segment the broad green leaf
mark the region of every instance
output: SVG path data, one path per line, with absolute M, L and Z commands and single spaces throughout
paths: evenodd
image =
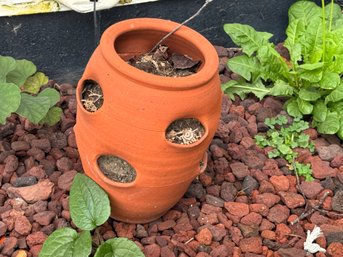
M 99 246 L 94 256 L 95 257 L 144 257 L 144 255 L 138 246 L 132 241 L 126 238 L 113 238 L 115 239 L 110 239 L 105 242 Z
M 50 102 L 50 107 L 54 106 L 58 101 L 59 103 L 60 97 L 60 95 L 57 90 L 51 88 L 48 88 L 44 89 L 41 93 L 40 91 L 39 96 L 44 96 L 49 98 Z
M 323 72 L 321 69 L 316 69 L 318 70 L 306 70 L 301 72 L 299 76 L 302 79 L 310 82 L 311 83 L 315 83 L 319 82 L 322 78 Z
M 343 100 L 343 83 L 342 83 L 328 95 L 326 96 L 325 100 L 325 104 L 329 103 L 330 102 L 337 102 L 341 100 Z
M 282 144 L 278 146 L 278 150 L 283 154 L 286 155 L 284 154 L 288 154 L 292 153 L 292 149 L 288 146 L 284 144 Z
M 342 141 L 343 139 L 343 120 L 341 117 L 340 122 L 340 127 L 337 133 L 337 135 Z
M 296 19 L 303 19 L 305 24 L 306 25 L 310 23 L 312 19 L 316 18 L 321 16 L 321 8 L 314 3 L 309 1 L 298 1 L 293 4 L 289 9 L 288 13 L 290 22 L 291 22 Z
M 48 83 L 48 78 L 45 74 L 41 72 L 37 72 L 32 76 L 28 78 L 25 82 L 23 86 L 23 91 L 34 94 L 37 94 L 42 86 Z
M 320 123 L 318 123 L 317 128 L 318 132 L 324 134 L 334 134 L 338 132 L 340 128 L 340 118 L 337 112 L 328 112 L 328 113 L 324 122 Z
M 294 92 L 294 88 L 284 81 L 282 80 L 277 80 L 272 88 L 270 88 L 270 95 L 277 96 L 292 96 Z
M 269 33 L 265 32 L 260 32 L 256 31 L 253 27 L 243 24 L 234 23 L 230 24 L 225 24 L 224 26 L 224 30 L 230 37 L 233 42 L 237 45 L 241 47 L 242 47 L 243 52 L 250 56 L 255 52 L 262 46 L 268 43 L 269 40 L 273 35 Z
M 231 58 L 228 62 L 228 66 L 230 70 L 238 74 L 248 81 L 250 81 L 252 77 L 252 73 L 257 73 L 258 71 L 258 63 L 255 57 L 249 57 L 246 55 L 240 55 L 242 56 L 238 56 Z
M 319 62 L 315 63 L 311 63 L 299 65 L 299 68 L 306 70 L 311 71 L 321 68 L 325 65 L 324 64 L 323 62 Z
M 343 55 L 336 55 L 333 60 L 328 67 L 327 70 L 332 72 L 335 73 L 339 74 L 343 73 Z
M 316 102 L 314 106 L 312 114 L 313 114 L 313 119 L 318 122 L 324 122 L 326 118 L 327 114 L 327 107 L 323 100 L 322 102 L 321 100 Z
M 7 82 L 11 82 L 15 84 L 20 87 L 23 85 L 27 78 L 34 74 L 36 71 L 36 66 L 30 61 L 24 59 L 22 60 L 16 60 L 16 64 L 15 69 L 11 71 L 8 73 L 6 78 Z
M 16 65 L 16 63 L 15 59 L 11 57 L 3 56 L 0 55 L 0 83 L 2 82 L 6 82 L 6 77 L 8 73 L 15 69 Z
M 298 104 L 296 100 L 296 99 L 293 98 L 293 99 L 288 100 L 286 103 L 286 109 L 289 115 L 293 117 L 301 117 L 302 115 L 302 114 L 299 109 Z
M 20 104 L 21 99 L 20 90 L 15 84 L 11 83 L 0 83 L 0 124 L 4 124 L 6 123 L 6 119 L 11 113 L 16 111 L 18 108 Z
M 324 72 L 323 76 L 320 82 L 319 81 L 320 88 L 329 90 L 334 89 L 340 84 L 340 76 L 336 73 L 328 72 Z
M 63 112 L 61 108 L 59 107 L 51 107 L 48 112 L 44 118 L 38 123 L 43 124 L 47 124 L 48 126 L 52 126 L 58 123 L 60 120 Z
M 74 179 L 73 183 L 71 187 L 70 196 L 70 211 L 71 217 L 75 225 L 79 228 L 83 230 L 92 230 L 98 226 L 102 225 L 109 218 L 110 212 L 110 206 L 109 199 L 107 195 L 104 190 L 91 179 L 86 176 L 81 174 L 77 174 Z
M 343 101 L 338 101 L 340 102 L 333 102 L 329 104 L 329 107 L 331 111 L 335 111 L 339 113 L 342 113 L 343 115 Z
M 298 107 L 301 113 L 307 115 L 307 114 L 311 114 L 313 110 L 313 105 L 307 101 L 304 100 L 299 97 L 297 99 Z
M 62 228 L 53 232 L 44 243 L 44 244 L 39 254 L 39 257 L 87 257 L 90 255 L 92 248 L 92 242 L 91 235 L 89 231 L 84 231 L 79 235 L 74 229 L 68 228 Z
M 319 16 L 315 18 L 311 19 L 311 21 L 306 28 L 299 42 L 302 46 L 302 52 L 304 59 L 305 63 L 316 63 L 320 61 L 322 57 L 323 52 L 322 48 L 323 36 L 323 31 L 322 20 Z
M 302 19 L 296 19 L 291 22 L 287 28 L 286 32 L 287 38 L 285 41 L 284 45 L 289 51 L 291 58 L 291 60 L 295 63 L 301 60 L 301 46 L 298 42 L 305 30 L 305 28 L 304 23 Z
M 321 96 L 320 92 L 314 88 L 307 88 L 309 89 L 301 88 L 299 92 L 299 96 L 302 100 L 309 101 L 314 101 L 318 100 Z
M 342 17 L 342 12 L 341 7 L 337 4 L 334 3 L 333 5 L 330 3 L 325 6 L 325 14 L 327 19 L 329 20 L 332 12 L 332 18 L 333 22 L 334 22 Z
M 268 94 L 270 90 L 266 88 L 261 81 L 257 81 L 257 82 L 253 84 L 241 82 L 240 83 L 236 81 L 232 80 L 227 83 L 222 85 L 223 92 L 229 95 L 231 99 L 234 99 L 234 94 L 237 94 L 241 99 L 245 99 L 246 94 L 251 93 L 255 94 L 260 100 L 262 100 L 264 96 Z
M 30 121 L 35 124 L 38 124 L 41 119 L 46 115 L 50 107 L 50 101 L 48 97 L 40 96 L 33 96 L 25 93 L 21 93 L 21 102 L 19 107 L 16 111 L 18 114 L 26 118 Z

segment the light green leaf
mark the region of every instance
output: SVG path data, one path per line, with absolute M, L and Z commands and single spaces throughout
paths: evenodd
M 319 81 L 320 88 L 329 90 L 334 89 L 340 84 L 340 76 L 336 73 L 328 72 L 324 72 L 323 76 L 320 82 Z
M 313 105 L 307 101 L 303 100 L 302 99 L 298 97 L 297 100 L 298 106 L 301 113 L 307 115 L 307 114 L 311 114 L 313 110 Z
M 38 123 L 43 124 L 47 124 L 48 126 L 52 126 L 58 123 L 60 120 L 63 112 L 61 108 L 59 107 L 51 107 L 48 112 L 44 118 Z
M 337 102 L 341 100 L 343 100 L 343 86 L 342 82 L 339 86 L 328 95 L 326 96 L 325 100 L 325 104 L 329 103 L 330 102 Z
M 261 81 L 262 80 L 258 80 L 257 82 L 253 84 L 249 83 L 233 81 L 230 81 L 222 86 L 223 89 L 225 93 L 229 95 L 232 99 L 234 99 L 233 95 L 236 94 L 242 99 L 244 99 L 247 93 L 252 93 L 256 95 L 261 101 L 269 92 L 269 89 L 266 88 Z
M 240 55 L 242 56 L 237 56 L 230 59 L 229 58 L 228 64 L 228 68 L 229 66 L 230 70 L 238 74 L 247 80 L 250 81 L 252 76 L 252 73 L 257 73 L 258 71 L 258 63 L 255 57 L 249 57 L 246 55 Z
M 317 17 L 321 17 L 321 8 L 314 3 L 309 1 L 298 1 L 293 4 L 289 9 L 288 13 L 290 22 L 291 22 L 296 19 L 303 19 L 306 25 L 311 22 L 311 20 Z
M 25 82 L 23 86 L 23 91 L 34 94 L 37 94 L 42 86 L 48 83 L 48 78 L 45 74 L 41 72 L 37 72 L 32 76 L 28 78 Z
M 296 19 L 291 22 L 287 28 L 286 32 L 287 38 L 285 41 L 284 46 L 289 50 L 292 62 L 295 63 L 301 60 L 301 50 L 302 46 L 298 42 L 305 30 L 305 28 L 304 23 L 302 19 Z
M 334 22 L 342 17 L 342 13 L 341 8 L 339 5 L 334 3 L 333 5 L 330 3 L 325 6 L 325 11 L 326 19 L 330 20 L 329 19 L 331 15 L 331 9 L 332 11 L 332 18 L 333 22 Z
M 294 91 L 294 88 L 284 81 L 282 80 L 277 80 L 272 88 L 270 88 L 270 95 L 277 96 L 292 96 Z
M 328 112 L 328 113 L 324 122 L 318 124 L 317 127 L 318 132 L 324 134 L 334 134 L 338 132 L 340 128 L 340 118 L 337 112 Z
M 224 26 L 224 30 L 230 37 L 235 44 L 241 47 L 242 47 L 243 52 L 250 56 L 255 52 L 262 46 L 268 43 L 270 38 L 274 35 L 271 34 L 266 32 L 259 32 L 257 31 L 252 27 L 248 25 L 236 23 L 231 23 L 233 24 L 225 24 Z
M 289 115 L 293 117 L 302 117 L 302 114 L 299 109 L 298 104 L 296 100 L 296 99 L 293 98 L 289 100 L 286 103 L 286 109 Z
M 326 118 L 327 112 L 327 107 L 324 101 L 317 101 L 314 106 L 313 113 L 313 119 L 318 122 L 324 122 Z
M 95 254 L 94 257 L 144 257 L 144 255 L 140 249 L 135 243 L 131 241 L 126 238 L 113 238 L 115 239 L 110 239 L 100 245 Z
M 59 103 L 60 97 L 60 95 L 57 90 L 51 88 L 48 88 L 44 89 L 41 93 L 40 91 L 39 96 L 44 96 L 49 98 L 50 102 L 50 107 L 54 106 L 58 101 Z
M 6 82 L 6 77 L 8 73 L 15 69 L 16 65 L 16 63 L 15 59 L 11 57 L 3 56 L 0 55 L 0 83 L 2 82 Z
M 61 228 L 52 233 L 45 242 L 39 254 L 39 257 L 87 257 L 90 255 L 92 247 L 92 242 L 91 235 L 89 231 L 83 231 L 79 236 L 74 229 L 68 228 Z
M 343 120 L 341 117 L 340 122 L 340 127 L 338 133 L 337 131 L 337 135 L 342 141 L 343 139 Z
M 321 69 L 316 69 L 318 70 L 308 70 L 302 71 L 299 75 L 300 78 L 304 80 L 309 81 L 311 83 L 315 83 L 319 82 L 322 78 L 323 72 Z
M 324 65 L 324 63 L 322 62 L 319 62 L 315 63 L 311 63 L 299 65 L 299 68 L 310 71 L 318 69 L 323 67 Z
M 11 113 L 16 111 L 18 108 L 20 104 L 21 99 L 20 90 L 15 84 L 11 83 L 0 83 L 0 124 L 4 124 L 6 123 L 6 119 Z
M 18 114 L 26 118 L 30 121 L 35 124 L 38 124 L 41 119 L 46 115 L 50 107 L 50 101 L 48 97 L 40 96 L 33 96 L 25 93 L 21 93 L 21 102 L 19 107 L 16 111 Z
M 343 55 L 335 55 L 333 61 L 332 61 L 327 69 L 327 70 L 332 72 L 335 73 L 339 74 L 343 73 Z
M 299 92 L 299 96 L 302 100 L 309 101 L 314 101 L 318 100 L 321 96 L 320 92 L 314 88 L 310 88 L 304 89 L 306 88 L 301 88 Z
M 81 174 L 77 174 L 74 179 L 73 183 L 71 187 L 70 196 L 70 211 L 71 217 L 75 225 L 79 228 L 83 230 L 92 230 L 98 226 L 102 225 L 109 218 L 110 212 L 110 205 L 108 196 L 102 188 L 96 184 L 93 180 L 86 176 Z
M 7 82 L 11 82 L 15 84 L 20 87 L 23 85 L 27 78 L 34 74 L 36 71 L 36 66 L 30 61 L 24 59 L 22 60 L 16 60 L 16 64 L 15 69 L 11 71 L 8 73 L 6 78 Z
M 322 48 L 323 36 L 323 31 L 322 20 L 319 16 L 315 18 L 311 19 L 311 21 L 306 28 L 299 42 L 302 46 L 302 52 L 304 59 L 305 63 L 316 63 L 320 61 L 322 57 L 323 52 Z

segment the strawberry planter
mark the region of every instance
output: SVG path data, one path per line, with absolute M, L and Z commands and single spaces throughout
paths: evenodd
M 147 222 L 156 219 L 162 215 L 182 197 L 192 180 L 205 169 L 207 161 L 206 151 L 215 133 L 219 119 L 221 96 L 219 77 L 217 73 L 218 59 L 216 52 L 211 44 L 199 34 L 187 27 L 183 27 L 165 41 L 171 52 L 185 55 L 194 60 L 199 60 L 201 64 L 196 74 L 185 77 L 161 77 L 136 69 L 126 62 L 133 57 L 147 52 L 166 34 L 179 24 L 170 21 L 146 18 L 127 20 L 116 24 L 107 29 L 102 36 L 100 44 L 92 56 L 78 85 L 77 92 L 77 105 L 78 111 L 75 132 L 82 163 L 86 174 L 96 181 L 109 195 L 112 207 L 112 217 L 122 221 L 137 223 Z M 102 94 L 102 100 L 97 102 L 97 108 L 90 111 L 86 111 L 83 97 L 91 85 L 97 85 L 98 94 Z M 175 125 L 179 120 L 198 124 L 199 128 L 190 126 L 177 131 Z M 170 138 L 178 139 L 179 143 L 173 142 Z M 89 91 L 88 96 L 96 93 Z

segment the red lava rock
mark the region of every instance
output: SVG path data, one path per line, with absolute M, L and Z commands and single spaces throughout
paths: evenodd
M 271 207 L 280 201 L 281 199 L 280 197 L 271 193 L 266 193 L 258 195 L 257 194 L 255 202 L 257 203 L 264 204 L 269 208 Z
M 176 257 L 174 253 L 168 246 L 165 246 L 161 248 L 161 257 Z
M 336 155 L 333 160 L 332 160 L 330 164 L 331 166 L 331 167 L 335 168 L 339 168 L 339 167 L 343 166 L 343 154 L 339 155 Z
M 58 187 L 63 190 L 70 191 L 70 188 L 72 184 L 74 178 L 77 173 L 77 171 L 73 170 L 69 171 L 67 171 L 62 174 L 58 179 Z
M 262 253 L 262 241 L 260 237 L 251 237 L 249 238 L 244 238 L 239 242 L 239 246 L 242 252 L 243 252 L 258 253 L 256 254 Z
M 274 187 L 277 192 L 282 191 L 288 191 L 290 184 L 289 186 L 289 181 L 286 176 L 280 175 L 282 176 L 274 176 L 270 177 L 270 181 Z
M 281 195 L 281 200 L 285 203 L 288 208 L 293 209 L 305 205 L 305 200 L 302 195 L 293 193 L 283 192 L 279 192 L 280 197 Z
M 313 140 L 317 139 L 318 135 L 317 131 L 315 130 L 317 129 L 310 128 L 305 130 L 304 129 L 303 133 L 308 135 L 309 136 L 311 140 Z
M 240 162 L 236 162 L 229 165 L 231 169 L 233 174 L 238 178 L 236 179 L 243 180 L 246 176 L 250 175 L 250 173 L 248 167 L 244 164 Z
M 45 153 L 41 149 L 33 147 L 32 149 L 31 147 L 31 149 L 27 151 L 27 155 L 30 156 L 31 156 L 36 160 L 40 161 L 44 159 L 45 157 Z
M 35 245 L 30 248 L 30 252 L 32 255 L 32 257 L 38 257 L 43 245 L 41 244 L 37 245 Z
M 335 157 L 339 155 L 343 155 L 343 150 L 340 146 L 335 144 L 332 144 L 328 146 L 321 146 L 316 149 L 321 160 L 322 159 L 324 161 L 332 161 Z
M 158 229 L 161 231 L 169 229 L 176 225 L 176 222 L 173 220 L 166 220 L 166 221 L 159 223 L 158 224 Z
M 47 235 L 40 231 L 36 231 L 38 232 L 31 233 L 31 234 L 27 236 L 26 241 L 28 246 L 31 248 L 35 245 L 39 245 L 45 243 L 43 242 L 47 239 Z
M 1 254 L 3 254 L 5 256 L 11 256 L 11 255 L 14 251 L 17 246 L 18 242 L 17 238 L 15 237 L 7 237 L 4 241 L 2 245 L 0 246 L 2 247 Z
M 327 253 L 332 257 L 342 257 L 343 255 L 343 244 L 339 242 L 334 242 L 330 244 L 327 250 Z
M 38 166 L 35 166 L 28 170 L 27 175 L 35 177 L 38 179 L 42 179 L 46 177 L 46 174 L 44 170 L 42 165 Z
M 270 193 L 274 194 L 275 193 L 275 189 L 273 185 L 269 182 L 265 180 L 262 180 L 260 184 L 259 191 L 260 194 L 266 193 Z M 288 184 L 289 186 L 289 183 Z
M 199 224 L 202 225 L 213 224 L 217 224 L 218 222 L 218 218 L 216 213 L 212 213 L 208 214 L 200 213 L 200 214 L 197 220 L 198 220 Z
M 49 225 L 56 216 L 56 213 L 52 211 L 43 211 L 38 213 L 33 216 L 33 220 L 41 225 Z
M 42 200 L 46 200 L 51 196 L 53 189 L 54 184 L 47 179 L 45 179 L 40 181 L 36 184 L 31 186 L 17 188 L 13 187 L 8 187 L 7 191 L 17 197 L 21 197 L 22 198 L 28 203 L 33 203 Z
M 290 213 L 290 210 L 285 206 L 279 204 L 277 205 L 276 205 L 269 210 L 269 215 L 268 213 L 267 219 L 272 222 L 278 223 L 282 223 L 286 221 Z
M 35 139 L 31 141 L 31 146 L 35 148 L 41 149 L 42 150 L 46 153 L 48 153 L 51 149 L 51 144 L 49 140 L 50 139 L 45 138 L 43 139 Z
M 19 163 L 17 157 L 14 155 L 9 155 L 9 156 L 5 158 L 4 163 L 5 163 L 4 172 L 10 174 L 12 174 L 18 167 Z
M 24 141 L 14 141 L 16 142 L 12 142 L 11 145 L 12 150 L 17 151 L 26 151 L 30 149 L 30 144 L 28 142 Z
M 329 218 L 325 217 L 326 216 L 321 215 L 317 212 L 316 212 L 312 214 L 310 218 L 310 221 L 314 224 L 318 225 L 325 224 L 329 222 Z
M 306 252 L 302 249 L 294 248 L 281 248 L 275 253 L 279 254 L 280 257 L 304 257 L 306 256 Z
M 285 237 L 289 234 L 291 234 L 292 230 L 286 225 L 282 223 L 281 224 L 277 224 L 276 226 L 276 230 L 275 233 L 276 231 L 277 240 L 280 242 L 282 242 L 283 239 L 288 239 Z
M 341 190 L 336 192 L 332 199 L 332 209 L 335 211 L 343 213 L 343 190 Z
M 120 222 L 116 224 L 115 229 L 116 233 L 118 236 L 119 237 L 125 237 L 131 239 L 133 239 L 136 227 L 136 225 L 134 224 L 129 224 L 121 222 Z
M 32 226 L 29 220 L 24 216 L 19 216 L 15 221 L 14 230 L 21 235 L 27 235 L 31 232 Z
M 154 257 L 160 257 L 161 252 L 161 248 L 156 244 L 152 244 L 145 246 L 143 251 L 145 255 L 145 256 Z
M 61 158 L 56 161 L 56 165 L 58 170 L 63 172 L 68 171 L 73 169 L 73 165 L 72 161 L 68 158 L 67 157 L 63 157 Z
M 274 231 L 268 230 L 263 230 L 261 233 L 261 237 L 265 239 L 267 239 L 275 241 L 276 239 L 276 233 Z
M 336 175 L 336 170 L 330 167 L 329 162 L 323 161 L 317 156 L 310 158 L 310 161 L 313 173 L 313 177 L 319 179 L 324 179 L 327 177 L 335 177 Z
M 196 236 L 195 234 L 195 239 L 201 244 L 207 245 L 211 245 L 212 241 L 212 236 L 213 238 L 211 231 L 207 228 L 205 228 L 201 230 L 200 231 Z
M 251 212 L 255 212 L 261 214 L 263 216 L 267 216 L 269 212 L 269 208 L 264 204 L 250 204 L 249 207 Z
M 262 221 L 262 216 L 260 214 L 253 212 L 252 212 L 248 214 L 241 219 L 240 222 L 241 223 L 245 225 L 260 225 L 260 224 Z
M 242 217 L 248 214 L 249 212 L 249 205 L 244 203 L 230 202 L 226 202 L 225 201 L 224 206 L 230 214 L 234 215 L 238 217 Z
M 301 182 L 301 185 L 300 185 L 303 192 L 306 196 L 307 198 L 312 199 L 313 199 L 324 189 L 320 183 L 315 181 L 305 181 Z
M 1 214 L 1 218 L 4 223 L 6 224 L 7 228 L 9 231 L 13 230 L 15 223 L 16 219 L 19 217 L 23 216 L 24 212 L 21 210 L 9 209 L 11 210 L 6 211 Z
M 240 229 L 236 227 L 231 226 L 229 229 L 229 232 L 232 240 L 235 244 L 239 244 L 240 240 L 244 238 L 243 237 Z
M 4 235 L 5 234 L 7 230 L 7 226 L 4 222 L 0 221 L 0 237 Z

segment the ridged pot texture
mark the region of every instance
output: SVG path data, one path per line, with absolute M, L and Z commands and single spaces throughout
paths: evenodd
M 164 42 L 172 52 L 186 55 L 202 63 L 197 73 L 186 77 L 163 77 L 147 73 L 131 66 L 126 61 L 133 56 L 148 52 L 164 35 L 175 28 L 178 24 L 171 21 L 147 18 L 141 18 L 123 21 L 113 25 L 104 32 L 99 45 L 91 57 L 77 88 L 77 121 L 74 129 L 83 166 L 85 173 L 97 182 L 109 195 L 112 207 L 112 217 L 125 222 L 141 223 L 153 220 L 161 216 L 179 200 L 186 191 L 192 180 L 204 170 L 207 159 L 206 151 L 215 133 L 219 120 L 221 104 L 221 93 L 219 77 L 217 73 L 218 59 L 214 48 L 203 36 L 188 27 L 184 26 Z M 206 130 L 203 137 L 195 143 L 187 145 L 174 144 L 166 140 L 166 130 L 173 121 L 185 118 L 193 118 L 199 120 Z M 114 182 L 106 177 L 98 168 L 97 159 L 102 155 L 114 155 L 128 162 L 136 170 L 136 179 L 129 183 Z M 102 107 L 94 113 L 85 110 L 80 100 L 85 81 L 92 80 L 99 84 L 103 92 L 104 101 Z

